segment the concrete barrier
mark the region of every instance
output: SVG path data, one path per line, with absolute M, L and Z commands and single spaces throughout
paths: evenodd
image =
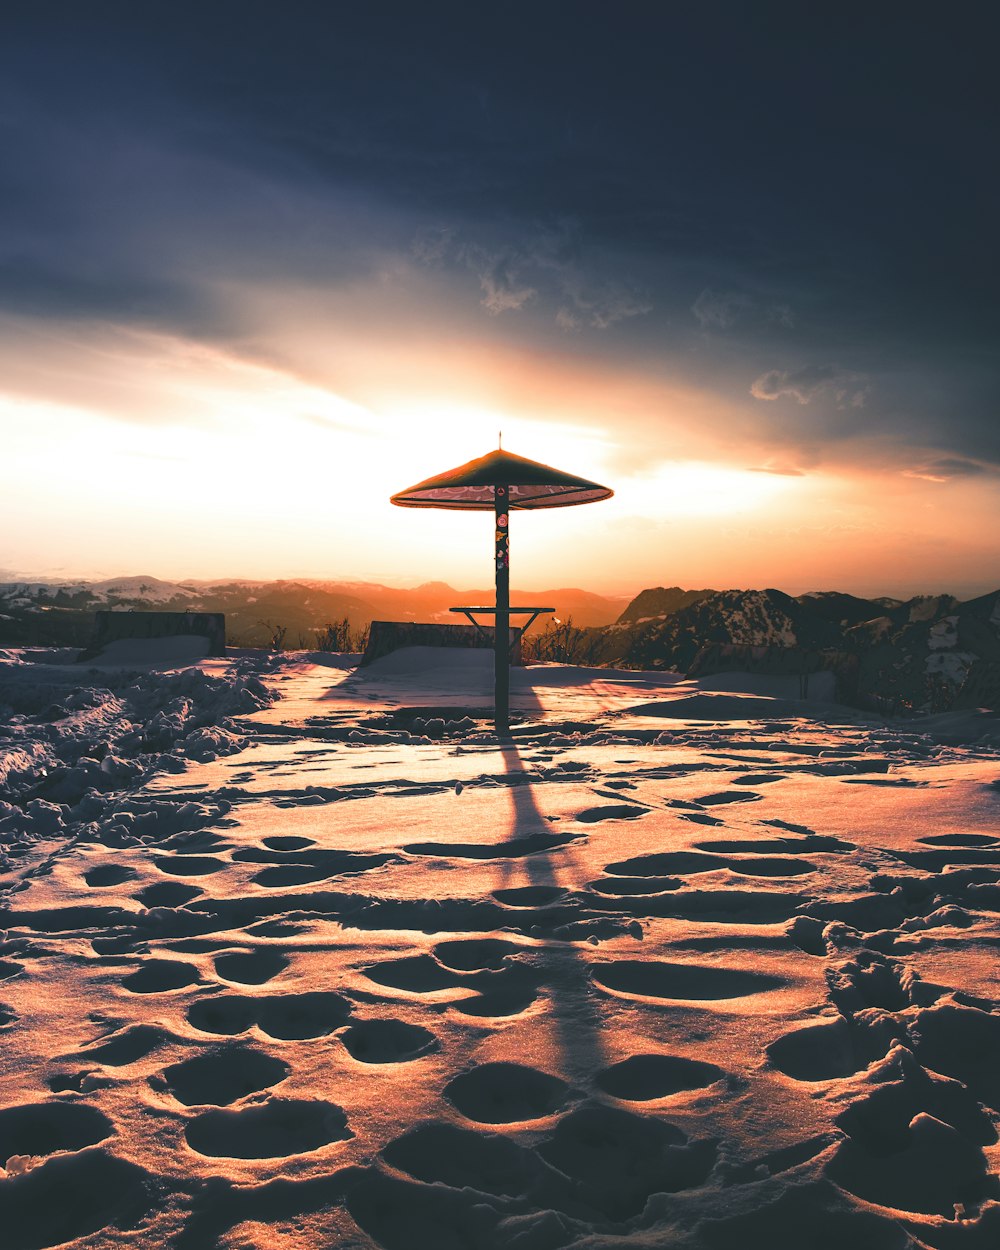
M 481 632 L 471 625 L 384 621 L 372 621 L 367 646 L 360 664 L 364 666 L 400 648 L 415 646 L 460 647 L 493 649 L 494 643 L 493 627 L 484 627 Z M 511 664 L 518 667 L 522 664 L 519 630 L 511 628 L 510 633 Z
M 95 615 L 95 630 L 92 642 L 79 657 L 79 662 L 96 658 L 108 644 L 123 639 L 148 639 L 184 636 L 199 636 L 208 639 L 208 655 L 225 656 L 226 647 L 225 613 L 111 611 L 98 611 Z
M 809 698 L 809 676 L 825 673 L 833 674 L 835 685 L 835 700 L 852 704 L 858 696 L 858 656 L 829 649 L 812 649 L 766 645 L 710 643 L 700 649 L 686 673 L 687 677 L 699 677 L 717 673 L 734 671 L 775 676 L 793 676 L 798 678 L 801 698 Z

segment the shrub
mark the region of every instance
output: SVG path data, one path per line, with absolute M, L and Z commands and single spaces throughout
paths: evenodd
M 564 621 L 557 618 L 549 619 L 541 631 L 525 635 L 522 639 L 522 661 L 528 663 L 551 662 L 573 664 L 591 664 L 595 662 L 600 631 L 574 627 L 571 616 Z
M 317 650 L 327 652 L 359 652 L 365 649 L 370 631 L 370 622 L 357 630 L 352 630 L 349 619 L 345 617 L 338 621 L 327 623 L 323 629 L 314 631 Z

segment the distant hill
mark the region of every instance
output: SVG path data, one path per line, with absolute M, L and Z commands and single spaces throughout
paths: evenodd
M 883 598 L 869 600 L 837 592 L 817 592 L 791 597 L 778 590 L 683 591 L 676 588 L 652 588 L 635 597 L 611 627 L 581 631 L 573 640 L 572 657 L 581 662 L 698 673 L 754 667 L 758 671 L 813 671 L 822 666 L 838 672 L 842 698 L 886 710 L 945 710 L 955 707 L 1000 707 L 1000 590 L 963 603 L 948 595 L 921 596 L 905 601 Z
M 800 645 L 813 647 L 833 645 L 839 636 L 839 627 L 823 614 L 778 590 L 744 590 L 681 592 L 658 590 L 641 593 L 626 609 L 615 626 L 600 632 L 604 642 L 600 650 L 601 661 L 638 668 L 686 671 L 702 647 L 714 643 L 786 647 Z M 676 601 L 682 606 L 653 617 L 645 614 L 645 605 Z M 642 612 L 629 623 L 628 614 Z
M 223 582 L 188 581 L 175 583 L 143 575 L 88 582 L 36 582 L 0 583 L 0 645 L 85 645 L 92 633 L 95 610 L 191 610 L 226 613 L 228 638 L 234 643 L 265 646 L 275 628 L 285 628 L 285 646 L 314 647 L 315 633 L 327 624 L 347 619 L 353 631 L 360 630 L 373 619 L 431 622 L 456 620 L 447 610 L 455 605 L 493 602 L 493 589 L 457 590 L 440 581 L 404 590 L 371 583 L 312 580 L 258 582 L 238 580 Z M 551 606 L 562 620 L 572 617 L 574 624 L 594 628 L 612 623 L 620 613 L 625 599 L 608 598 L 575 588 L 512 593 L 513 601 Z
M 845 626 L 858 624 L 890 609 L 902 606 L 901 601 L 889 599 L 870 600 L 839 592 L 811 592 L 796 597 L 796 602 L 803 608 L 830 621 Z
M 669 615 L 716 592 L 712 590 L 684 590 L 677 586 L 668 588 L 659 587 L 644 590 L 632 600 L 618 618 L 617 624 L 631 624 L 646 620 Z

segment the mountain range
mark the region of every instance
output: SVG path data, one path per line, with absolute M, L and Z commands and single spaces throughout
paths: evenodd
M 572 588 L 515 593 L 515 600 L 554 607 L 555 616 L 539 626 L 532 646 L 537 657 L 589 664 L 701 674 L 724 671 L 788 673 L 835 672 L 839 700 L 890 712 L 941 711 L 956 707 L 1000 707 L 1000 590 L 963 603 L 950 595 L 866 599 L 833 590 L 790 596 L 778 590 L 690 590 L 675 586 L 647 588 L 627 602 Z M 312 649 L 325 625 L 346 620 L 355 637 L 372 619 L 455 623 L 451 606 L 493 602 L 492 590 L 459 590 L 438 581 L 403 590 L 373 583 L 308 580 L 284 581 L 170 582 L 143 575 L 95 582 L 0 582 L 0 645 L 85 645 L 92 639 L 95 610 L 149 609 L 224 613 L 231 645 L 267 645 L 280 630 L 286 647 Z
M 950 595 L 920 596 L 905 601 L 889 598 L 865 599 L 839 592 L 814 592 L 793 597 L 776 590 L 687 591 L 663 587 L 645 590 L 631 602 L 611 627 L 581 630 L 573 640 L 573 658 L 580 662 L 644 669 L 666 669 L 694 675 L 723 671 L 749 671 L 805 674 L 823 669 L 835 672 L 841 701 L 892 712 L 949 710 L 954 707 L 1000 707 L 1000 590 L 962 603 Z
M 235 645 L 265 645 L 279 626 L 285 630 L 285 646 L 314 647 L 316 633 L 330 623 L 347 619 L 352 631 L 360 631 L 373 619 L 440 622 L 463 620 L 448 611 L 453 606 L 493 603 L 494 590 L 456 589 L 443 582 L 430 582 L 406 590 L 373 583 L 312 580 L 269 581 L 169 582 L 150 576 L 132 576 L 101 581 L 0 583 L 0 645 L 85 645 L 93 631 L 93 613 L 98 610 L 145 610 L 225 612 L 228 640 Z M 615 622 L 628 599 L 612 599 L 572 587 L 528 592 L 512 591 L 512 601 L 554 607 L 557 618 L 594 628 Z

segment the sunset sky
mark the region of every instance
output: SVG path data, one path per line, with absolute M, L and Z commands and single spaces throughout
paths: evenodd
M 654 584 L 973 595 L 1000 586 L 1000 451 L 995 47 L 985 6 L 611 3 L 232 3 L 36 2 L 5 5 L 0 43 L 0 576 L 302 577 L 487 586 L 493 573 L 490 518 L 391 508 L 389 494 L 497 445 L 613 486 L 610 503 L 513 517 L 511 558 L 516 584 L 626 593 Z

